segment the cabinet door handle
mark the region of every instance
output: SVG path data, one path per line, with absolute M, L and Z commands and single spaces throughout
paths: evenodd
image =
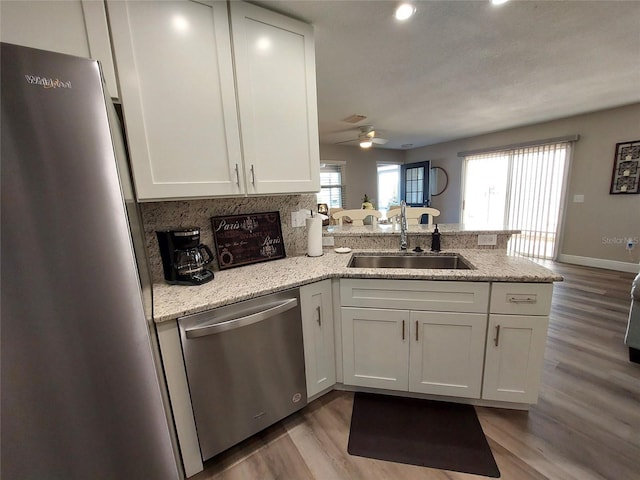
M 499 344 L 500 326 L 501 325 L 497 325 L 496 328 L 496 335 L 494 339 L 495 346 L 497 347 Z
M 405 320 L 402 320 L 402 339 L 404 342 L 405 338 Z
M 237 163 L 236 162 L 235 167 L 236 183 L 239 187 L 240 186 L 239 171 L 239 167 Z
M 254 166 L 252 163 L 250 168 L 251 174 L 251 182 L 255 187 L 255 177 Z
M 417 343 L 419 340 L 419 322 L 420 321 L 416 320 L 416 338 L 415 338 Z
M 507 296 L 508 303 L 523 304 L 533 304 L 537 303 L 537 295 L 525 295 L 511 294 Z
M 317 306 L 317 314 L 318 314 L 317 318 L 317 322 L 320 328 L 322 326 L 321 317 L 321 307 L 319 306 Z

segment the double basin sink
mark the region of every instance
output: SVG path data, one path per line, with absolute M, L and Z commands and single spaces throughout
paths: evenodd
M 430 254 L 422 255 L 400 254 L 378 254 L 374 255 L 360 254 L 354 254 L 346 267 L 353 268 L 390 268 L 413 269 L 457 269 L 470 270 L 475 268 L 468 261 L 458 254 Z

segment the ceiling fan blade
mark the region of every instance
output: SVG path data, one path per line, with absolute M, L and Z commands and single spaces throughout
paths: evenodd
M 335 142 L 332 144 L 343 144 L 348 143 L 357 142 L 360 140 L 356 139 L 352 139 L 343 141 Z
M 388 139 L 387 139 L 375 137 L 371 139 L 374 144 L 377 144 L 382 145 L 387 143 L 388 141 Z

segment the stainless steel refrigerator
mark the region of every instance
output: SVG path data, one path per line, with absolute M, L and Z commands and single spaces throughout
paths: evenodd
M 140 235 L 125 162 L 115 154 L 124 152 L 109 100 L 105 96 L 98 62 L 9 44 L 1 44 L 1 327 L 1 445 L 0 476 L 4 479 L 175 479 L 181 476 L 167 410 L 147 302 L 143 302 L 143 292 L 148 295 L 148 283 L 141 284 L 132 234 Z M 143 250 L 136 252 L 140 266 L 144 266 Z M 129 209 L 134 215 L 127 215 L 123 187 Z

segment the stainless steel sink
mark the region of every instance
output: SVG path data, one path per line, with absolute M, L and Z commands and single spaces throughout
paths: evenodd
M 416 269 L 475 269 L 472 265 L 460 255 L 425 255 L 421 256 L 413 255 L 359 255 L 355 254 L 351 259 L 347 267 L 354 268 L 393 268 Z

